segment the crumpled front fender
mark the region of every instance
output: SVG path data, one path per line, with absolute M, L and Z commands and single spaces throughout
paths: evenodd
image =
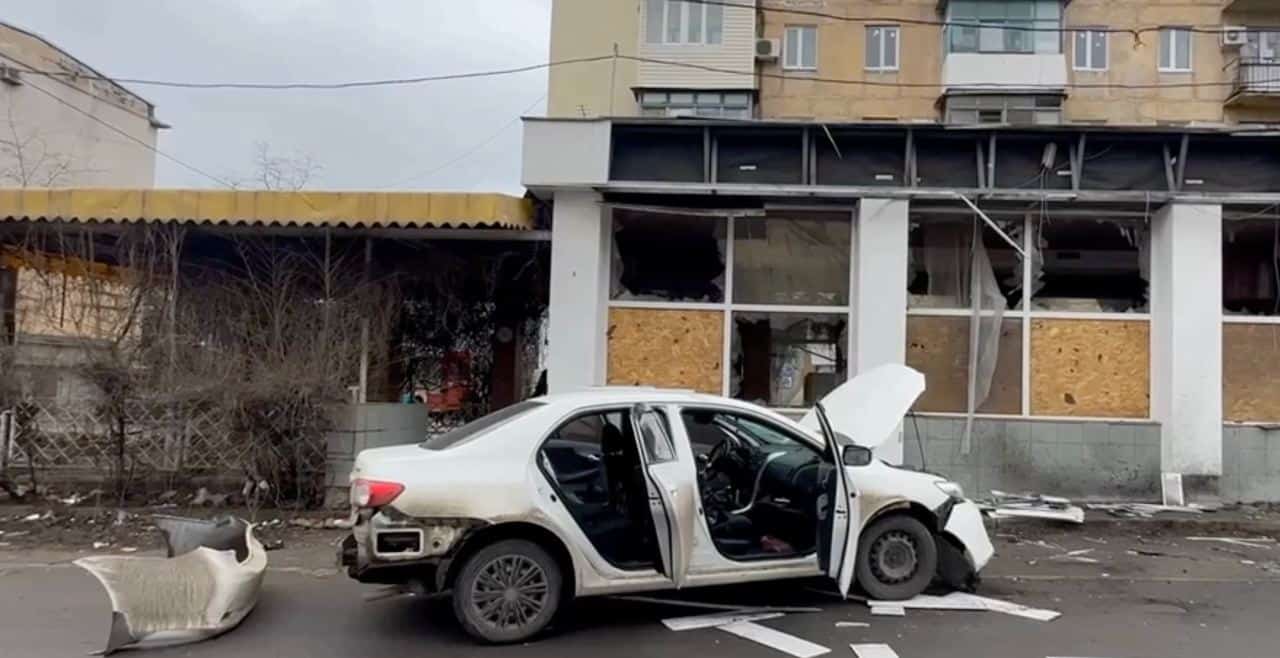
M 235 628 L 256 605 L 267 562 L 265 549 L 253 535 L 251 524 L 239 519 L 227 518 L 211 521 L 157 515 L 155 523 L 165 536 L 169 557 L 97 556 L 78 559 L 75 563 L 95 576 L 107 590 L 113 610 L 111 631 L 104 654 L 127 648 L 142 648 L 190 643 L 210 638 Z

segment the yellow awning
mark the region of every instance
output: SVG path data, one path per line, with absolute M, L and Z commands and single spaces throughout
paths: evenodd
M 174 223 L 207 225 L 360 228 L 485 228 L 532 229 L 533 210 L 531 201 L 503 194 L 384 192 L 187 190 L 183 189 L 59 189 L 27 188 L 0 190 L 0 219 L 61 221 L 87 223 Z

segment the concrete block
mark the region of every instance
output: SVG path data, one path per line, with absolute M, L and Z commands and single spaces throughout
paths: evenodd
M 1086 428 L 1085 424 L 1073 422 L 1063 422 L 1061 423 L 1053 423 L 1051 426 L 1056 433 L 1056 442 L 1060 444 L 1071 444 L 1078 445 L 1084 442 L 1086 430 L 1092 435 L 1097 433 L 1098 424 L 1091 424 Z
M 1266 450 L 1270 433 L 1258 427 L 1240 426 L 1234 426 L 1224 431 L 1224 455 L 1232 447 L 1244 450 Z
M 1112 444 L 1133 446 L 1135 442 L 1135 429 L 1132 425 L 1124 423 L 1113 423 L 1107 425 L 1107 441 Z

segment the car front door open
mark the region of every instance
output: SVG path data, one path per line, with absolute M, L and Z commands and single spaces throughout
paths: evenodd
M 644 406 L 636 406 L 631 413 L 635 437 L 639 445 L 648 492 L 649 509 L 655 526 L 663 573 L 679 588 L 685 584 L 690 556 L 693 548 L 693 533 L 696 521 L 696 489 L 691 467 L 679 461 L 665 412 Z
M 828 576 L 836 580 L 840 592 L 847 597 L 853 584 L 861 522 L 860 507 L 856 502 L 857 491 L 843 462 L 842 447 L 837 439 L 821 403 L 814 408 L 833 467 L 824 492 L 825 500 L 819 501 L 819 520 L 823 525 L 820 534 L 820 564 Z

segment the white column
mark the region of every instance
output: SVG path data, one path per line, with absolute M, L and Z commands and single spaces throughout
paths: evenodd
M 548 392 L 554 393 L 605 383 L 605 341 L 607 314 L 609 236 L 608 225 L 598 194 L 592 192 L 562 191 L 555 194 L 553 215 L 548 348 Z
M 1151 385 L 1153 418 L 1162 424 L 1162 471 L 1184 474 L 1184 486 L 1194 491 L 1197 478 L 1209 484 L 1222 473 L 1222 209 L 1220 205 L 1173 203 L 1159 210 L 1152 223 L 1151 268 Z
M 909 201 L 902 199 L 865 198 L 860 200 L 855 233 L 854 274 L 854 300 L 852 374 L 860 373 L 879 365 L 905 362 L 909 214 Z M 903 458 L 902 431 L 877 449 L 877 456 L 891 463 L 901 463 Z

